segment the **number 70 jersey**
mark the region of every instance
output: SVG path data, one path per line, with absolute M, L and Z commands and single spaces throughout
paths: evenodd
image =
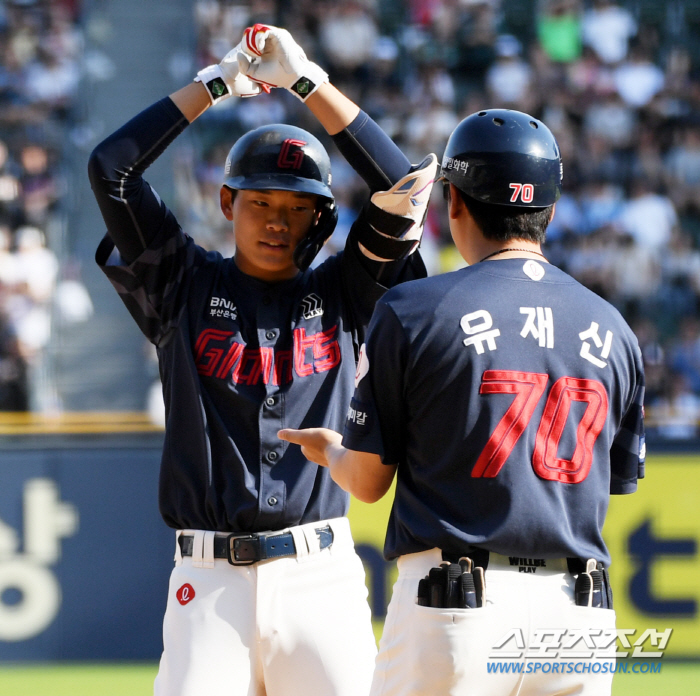
M 351 449 L 379 454 L 386 464 L 398 464 L 396 493 L 384 553 L 388 558 L 436 547 L 455 554 L 473 546 L 509 556 L 594 558 L 610 563 L 601 533 L 610 494 L 633 493 L 644 471 L 643 366 L 636 337 L 616 309 L 555 266 L 523 258 L 479 263 L 456 272 L 412 282 L 389 291 L 377 305 L 358 366 L 355 394 L 347 414 L 343 443 Z

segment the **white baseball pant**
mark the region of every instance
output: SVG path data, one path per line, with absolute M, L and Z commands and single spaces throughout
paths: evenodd
M 399 572 L 388 610 L 370 696 L 560 696 L 571 694 L 590 696 L 610 696 L 616 649 L 614 639 L 615 615 L 614 610 L 576 606 L 573 600 L 574 578 L 567 570 L 565 559 L 546 559 L 546 568 L 537 567 L 534 572 L 521 572 L 519 565 L 511 566 L 508 558 L 491 553 L 485 576 L 487 606 L 473 609 L 443 609 L 416 605 L 418 582 L 443 560 L 439 549 L 401 556 L 398 561 Z M 580 656 L 588 651 L 586 644 L 597 640 L 596 648 L 608 642 L 608 648 L 593 650 L 593 659 Z M 503 672 L 499 664 L 523 665 L 505 668 L 523 671 Z M 576 641 L 571 649 L 555 650 L 554 645 L 564 646 Z M 494 649 L 509 633 L 512 637 L 500 648 Z M 520 635 L 525 649 L 517 649 Z
M 176 565 L 172 572 L 163 629 L 164 649 L 155 683 L 154 696 L 368 696 L 376 651 L 362 563 L 355 551 L 347 518 L 337 518 L 276 532 L 292 531 L 298 556 L 281 557 L 247 566 L 233 566 L 225 559 L 213 559 L 213 532 L 182 530 L 176 533 L 195 535 L 193 557 L 183 557 L 176 543 Z M 334 536 L 331 547 L 320 550 L 315 528 L 330 525 Z

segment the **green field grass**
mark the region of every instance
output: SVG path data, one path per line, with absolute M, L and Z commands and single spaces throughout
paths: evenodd
M 5 696 L 151 696 L 154 678 L 157 670 L 157 664 L 140 664 L 78 665 L 63 664 L 23 666 L 0 665 L 0 695 Z M 613 696 L 656 696 L 660 695 L 689 696 L 699 693 L 697 685 L 700 678 L 700 663 L 664 663 L 659 674 L 619 674 L 614 677 Z

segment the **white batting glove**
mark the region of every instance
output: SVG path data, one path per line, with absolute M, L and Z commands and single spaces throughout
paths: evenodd
M 238 70 L 238 56 L 241 51 L 241 43 L 237 46 L 227 53 L 220 63 L 207 66 L 198 72 L 195 81 L 204 83 L 212 105 L 232 96 L 243 97 L 252 97 L 264 91 L 269 93 L 269 88 L 253 81 Z
M 411 171 L 388 190 L 374 193 L 371 197 L 367 217 L 372 229 L 372 236 L 364 235 L 358 241 L 362 253 L 370 259 L 384 262 L 406 257 L 415 251 L 420 242 L 433 186 L 438 170 L 438 163 L 436 155 L 431 153 L 419 164 L 412 167 Z
M 288 31 L 281 28 L 258 24 L 245 30 L 242 45 L 243 51 L 238 54 L 238 65 L 240 72 L 257 82 L 268 87 L 281 87 L 287 89 L 303 102 L 322 84 L 328 82 L 328 75 L 320 66 L 308 60 L 303 50 L 294 40 Z

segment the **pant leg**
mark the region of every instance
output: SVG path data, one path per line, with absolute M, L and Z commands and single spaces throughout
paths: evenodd
M 192 558 L 184 558 L 177 561 L 170 578 L 167 605 L 163 627 L 164 649 L 154 687 L 155 696 L 260 696 L 264 694 L 257 665 L 257 653 L 255 625 L 256 566 L 233 567 L 225 560 L 212 560 L 211 567 L 193 567 Z
M 507 696 L 517 693 L 518 677 L 514 675 L 485 675 L 489 646 L 494 644 L 503 632 L 501 627 L 504 619 L 517 620 L 517 616 L 506 616 L 494 603 L 478 609 L 443 609 L 419 606 L 416 602 L 418 583 L 428 572 L 431 567 L 437 567 L 442 559 L 439 551 L 401 557 L 398 564 L 399 574 L 394 586 L 381 641 L 370 696 Z
M 381 643 L 370 696 L 550 696 L 572 694 L 592 696 L 610 696 L 612 682 L 611 658 L 603 660 L 598 652 L 598 672 L 589 658 L 576 657 L 569 652 L 547 650 L 544 655 L 531 650 L 537 631 L 559 629 L 570 638 L 578 631 L 593 633 L 614 629 L 615 616 L 612 610 L 576 607 L 573 602 L 573 578 L 566 573 L 520 574 L 517 569 L 490 567 L 486 573 L 487 606 L 476 609 L 440 609 L 415 605 L 418 581 L 441 562 L 440 551 L 434 551 L 402 557 L 399 561 L 399 576 L 394 588 Z M 493 650 L 511 631 L 515 638 L 501 650 Z M 493 668 L 499 664 L 511 665 L 516 669 L 506 672 Z M 592 669 L 576 668 L 577 662 L 588 663 Z M 579 643 L 576 648 L 582 652 L 584 646 Z
M 353 547 L 348 526 L 345 544 L 341 538 L 344 533 L 334 528 L 336 538 L 331 548 L 302 558 L 284 558 L 260 564 L 258 604 L 263 670 L 267 696 L 368 696 L 377 649 L 372 628 L 363 566 Z

